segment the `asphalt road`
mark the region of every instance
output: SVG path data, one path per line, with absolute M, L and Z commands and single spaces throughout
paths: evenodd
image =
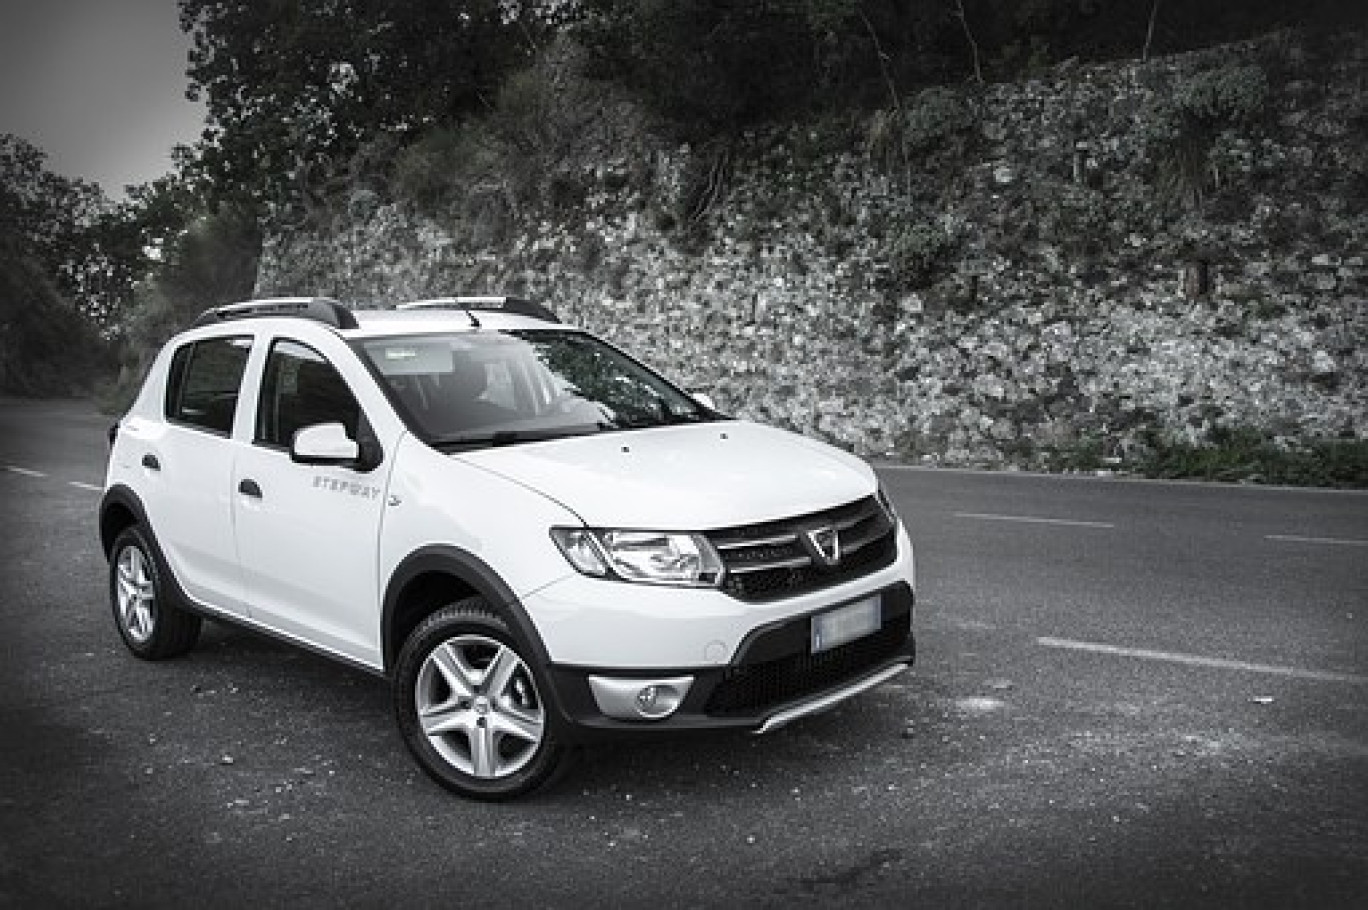
M 920 550 L 919 659 L 915 672 L 831 712 L 763 737 L 729 737 L 595 748 L 557 788 L 509 806 L 467 803 L 436 788 L 411 763 L 392 725 L 384 682 L 238 631 L 211 626 L 192 655 L 154 666 L 126 655 L 109 617 L 94 521 L 109 421 L 81 402 L 0 402 L 0 624 L 0 906 L 960 907 L 1361 907 L 1368 888 L 1368 502 L 1363 494 L 886 468 L 881 473 Z

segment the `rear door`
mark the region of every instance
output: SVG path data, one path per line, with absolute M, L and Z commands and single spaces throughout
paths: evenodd
M 135 434 L 134 469 L 142 472 L 138 488 L 153 531 L 179 583 L 194 600 L 235 616 L 244 613 L 242 581 L 236 561 L 231 492 L 235 444 L 231 435 L 240 410 L 244 374 L 254 341 L 249 334 L 191 340 L 173 353 L 163 405 L 164 421 L 135 421 L 129 429 Z

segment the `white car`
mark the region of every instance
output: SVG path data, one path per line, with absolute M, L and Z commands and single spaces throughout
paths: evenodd
M 593 334 L 560 324 L 541 306 L 510 298 L 450 298 L 386 310 L 353 310 L 325 298 L 286 298 L 213 308 L 160 351 L 135 403 L 114 429 L 100 519 L 114 618 L 128 649 L 144 659 L 172 658 L 194 647 L 202 617 L 236 623 L 387 676 L 402 737 L 422 767 L 447 789 L 484 800 L 513 797 L 549 781 L 576 746 L 601 737 L 729 728 L 763 732 L 836 704 L 907 669 L 915 657 L 913 547 L 870 467 L 850 454 L 798 435 L 724 416 Z

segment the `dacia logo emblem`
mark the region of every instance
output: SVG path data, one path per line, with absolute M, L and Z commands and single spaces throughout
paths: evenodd
M 841 556 L 839 535 L 835 528 L 827 526 L 805 531 L 804 536 L 808 549 L 814 558 L 824 567 L 830 568 L 835 566 L 839 563 Z

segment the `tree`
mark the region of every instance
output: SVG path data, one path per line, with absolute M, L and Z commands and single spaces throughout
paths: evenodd
M 802 111 L 812 104 L 827 80 L 843 69 L 844 51 L 859 28 L 858 0 L 770 0 L 761 3 L 738 0 L 585 0 L 575 31 L 577 39 L 589 50 L 602 74 L 635 88 L 648 104 L 680 125 L 699 127 L 702 133 L 731 132 L 745 125 Z
M 202 163 L 216 199 L 246 199 L 278 205 L 296 200 L 311 176 L 339 171 L 365 142 L 383 132 L 410 134 L 434 123 L 453 122 L 488 105 L 505 74 L 527 63 L 553 19 L 537 3 L 482 0 L 454 4 L 437 0 L 266 0 L 181 0 L 181 24 L 194 40 L 189 65 L 190 97 L 207 99 L 211 127 L 202 146 Z
M 180 170 L 144 184 L 129 187 L 128 200 L 101 212 L 81 233 L 76 256 L 64 267 L 63 282 L 80 309 L 106 337 L 121 338 L 125 333 L 124 316 L 133 299 L 135 286 L 163 263 L 164 256 L 206 204 L 189 179 Z M 186 167 L 187 157 L 179 155 L 178 168 Z
M 72 304 L 71 277 L 80 269 L 85 233 L 108 205 L 98 187 L 90 183 L 69 180 L 45 169 L 45 153 L 17 136 L 0 134 L 0 389 L 26 394 L 67 393 L 87 385 L 102 354 L 94 332 Z
M 97 184 L 79 180 L 71 180 L 46 170 L 46 153 L 21 138 L 7 134 L 0 136 L 0 228 L 6 236 L 10 255 L 24 258 L 41 271 L 54 292 L 79 305 L 83 300 L 85 264 L 91 253 L 91 236 L 113 208 Z
M 83 180 L 71 180 L 49 171 L 45 168 L 46 154 L 22 138 L 11 134 L 0 134 L 0 225 L 31 255 L 37 256 L 54 274 L 71 255 L 74 239 L 109 206 L 98 185 Z

